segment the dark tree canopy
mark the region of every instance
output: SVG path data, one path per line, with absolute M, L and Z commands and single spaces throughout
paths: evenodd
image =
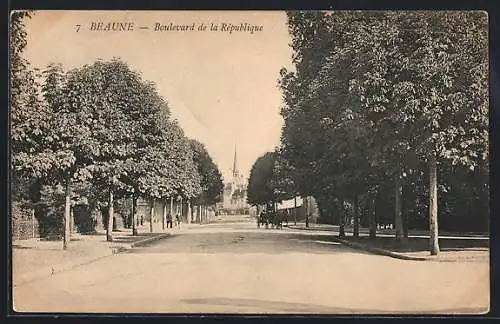
M 251 169 L 250 176 L 248 182 L 247 202 L 251 205 L 256 205 L 267 204 L 276 201 L 277 195 L 275 191 L 276 187 L 274 186 L 273 179 L 274 181 L 273 175 L 276 159 L 276 152 L 267 152 L 256 160 Z
M 201 177 L 201 194 L 194 200 L 198 203 L 209 204 L 214 204 L 221 201 L 224 188 L 224 185 L 222 179 L 222 175 L 217 166 L 214 162 L 203 144 L 196 140 L 192 139 L 190 141 L 190 146 L 193 153 L 193 158 L 194 162 L 197 167 L 197 170 Z
M 424 210 L 427 191 L 411 188 L 410 183 L 426 183 L 418 177 L 428 176 L 426 168 L 434 168 L 432 161 L 436 159 L 438 171 L 447 173 L 437 188 L 443 199 L 451 200 L 444 183 L 450 183 L 449 170 L 455 170 L 455 176 L 484 173 L 487 168 L 488 142 L 488 100 L 487 71 L 488 37 L 487 15 L 481 12 L 296 12 L 287 13 L 295 71 L 280 70 L 280 85 L 283 95 L 284 105 L 281 110 L 284 121 L 281 139 L 280 155 L 290 171 L 297 193 L 316 196 L 320 205 L 331 207 L 321 209 L 326 219 L 336 212 L 332 201 L 336 199 L 354 199 L 362 195 L 374 195 L 385 188 L 384 181 L 402 179 L 407 195 L 414 203 L 405 210 Z M 449 213 L 450 208 L 461 213 L 450 201 L 440 213 Z M 476 192 L 485 191 L 482 185 Z

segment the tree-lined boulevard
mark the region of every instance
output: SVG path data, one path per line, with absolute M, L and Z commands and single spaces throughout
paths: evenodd
M 309 231 L 257 229 L 253 220 L 240 216 L 225 216 L 223 221 L 207 225 L 193 225 L 174 235 L 146 246 L 140 247 L 29 283 L 13 287 L 16 310 L 69 312 L 172 313 L 384 313 L 474 313 L 487 311 L 489 303 L 488 260 L 465 262 L 404 261 L 349 248 L 329 240 L 327 235 Z
M 395 244 L 404 245 L 410 229 L 428 229 L 430 255 L 439 255 L 439 229 L 463 232 L 474 231 L 488 233 L 489 200 L 488 181 L 488 36 L 487 15 L 483 12 L 351 12 L 287 12 L 295 70 L 281 69 L 280 87 L 285 101 L 280 111 L 284 121 L 280 143 L 273 152 L 268 152 L 257 159 L 250 174 L 248 200 L 250 204 L 267 206 L 271 213 L 276 213 L 275 203 L 298 196 L 315 198 L 321 222 L 339 225 L 339 236 L 344 238 L 347 222 L 353 222 L 353 235 L 358 236 L 361 222 L 370 228 L 370 235 L 375 241 L 377 224 L 390 224 L 395 230 Z
M 28 41 L 25 25 L 36 12 L 19 11 L 11 14 L 10 56 L 11 114 L 11 218 L 13 247 L 14 309 L 22 312 L 185 313 L 483 313 L 489 311 L 489 262 L 488 41 L 487 16 L 482 12 L 350 12 L 285 12 L 294 69 L 276 69 L 277 90 L 282 94 L 282 135 L 274 150 L 262 149 L 251 168 L 246 189 L 234 153 L 233 180 L 225 179 L 202 139 L 189 138 L 172 114 L 170 104 L 157 85 L 121 58 L 98 60 L 66 70 L 56 61 L 39 70 L 22 56 Z M 23 241 L 19 225 L 29 221 L 31 238 Z M 243 74 L 230 81 L 245 87 Z M 213 93 L 219 104 L 225 93 Z M 252 132 L 259 132 L 259 125 L 252 125 Z

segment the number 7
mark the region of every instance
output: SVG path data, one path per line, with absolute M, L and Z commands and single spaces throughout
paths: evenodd
M 76 31 L 77 33 L 80 29 L 81 25 L 79 24 L 77 24 L 76 27 L 77 27 Z

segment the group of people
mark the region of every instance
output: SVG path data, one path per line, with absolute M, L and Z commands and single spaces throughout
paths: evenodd
M 278 229 L 282 229 L 283 227 L 283 220 L 288 226 L 288 220 L 287 216 L 273 210 L 268 210 L 270 211 L 262 211 L 258 217 L 257 218 L 257 227 L 260 228 L 261 226 L 265 226 L 266 230 L 270 225 L 272 229 L 273 228 Z
M 168 228 L 172 228 L 173 226 L 173 219 L 171 214 L 169 212 L 166 217 L 166 227 Z M 178 212 L 175 217 L 175 226 L 179 228 L 181 227 L 182 221 L 180 213 Z

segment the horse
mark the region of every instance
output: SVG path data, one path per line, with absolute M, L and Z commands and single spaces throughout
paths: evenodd
M 283 217 L 281 214 L 282 213 L 271 211 L 273 212 L 269 212 L 269 220 L 273 228 L 278 229 L 282 229 Z

